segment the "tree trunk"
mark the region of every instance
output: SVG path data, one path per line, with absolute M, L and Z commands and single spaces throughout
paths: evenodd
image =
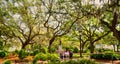
M 82 46 L 81 37 L 80 40 L 80 56 L 82 59 Z
M 117 43 L 117 52 L 119 52 L 119 45 Z
M 22 48 L 20 49 L 25 49 L 26 45 L 27 44 L 22 44 Z
M 80 56 L 82 59 L 82 31 L 79 31 L 80 35 L 79 33 L 79 37 L 80 49 Z
M 56 37 L 55 36 L 51 38 L 49 42 L 48 51 L 50 54 L 51 52 L 51 46 L 54 41 Z
M 24 48 L 29 44 L 31 44 L 29 42 L 31 41 L 29 39 L 27 40 L 23 43 L 22 44 L 22 49 L 26 49 Z
M 93 42 L 90 42 L 90 52 L 93 53 L 94 51 L 94 46 Z
M 115 45 L 113 43 L 113 49 L 115 53 Z

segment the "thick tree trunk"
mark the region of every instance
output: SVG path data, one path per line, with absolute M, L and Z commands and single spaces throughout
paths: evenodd
M 26 42 L 24 45 L 23 43 L 21 49 L 25 49 L 26 45 L 27 46 Z
M 49 42 L 48 51 L 50 54 L 51 52 L 51 46 L 54 41 L 56 37 L 55 36 L 51 38 Z
M 23 43 L 22 44 L 22 48 L 20 49 L 25 49 L 25 47 L 29 44 L 31 44 L 29 42 L 31 41 L 29 39 L 27 40 Z
M 82 48 L 82 43 L 80 41 L 80 56 L 82 59 L 82 51 L 83 53 Z
M 94 45 L 92 41 L 90 44 L 90 52 L 93 53 L 94 53 Z
M 117 45 L 117 52 L 119 52 L 119 45 Z
M 115 45 L 113 43 L 113 49 L 115 53 Z

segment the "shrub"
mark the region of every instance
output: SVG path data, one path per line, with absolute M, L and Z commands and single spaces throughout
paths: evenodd
M 79 58 L 81 56 L 78 54 L 73 54 L 73 58 Z
M 18 56 L 20 59 L 23 59 L 27 57 L 27 52 L 23 49 L 19 51 Z
M 92 60 L 85 59 L 81 59 L 78 61 L 72 60 L 68 60 L 70 61 L 59 63 L 62 64 L 98 64 L 98 63 Z
M 111 60 L 112 59 L 112 55 L 114 54 L 111 53 L 107 53 L 103 54 L 103 59 Z
M 113 54 L 112 59 L 115 60 L 120 60 L 120 55 L 118 54 Z
M 98 52 L 114 52 L 114 51 L 110 49 L 106 49 L 102 48 L 101 49 L 97 49 Z
M 98 64 L 98 63 L 92 60 L 84 59 L 80 59 L 79 62 L 79 64 Z
M 36 64 L 37 60 L 38 59 L 33 59 L 32 64 Z
M 86 53 L 90 50 L 86 49 L 85 49 L 81 52 Z
M 38 61 L 36 60 L 43 60 L 43 61 L 47 60 L 47 55 L 42 53 L 37 53 L 39 54 L 36 54 L 32 62 L 34 64 Z
M 44 60 L 42 61 L 47 60 L 47 55 L 42 53 L 37 54 L 35 55 L 35 59 L 40 60 Z
M 46 50 L 48 49 L 44 47 L 40 49 L 40 53 L 41 52 L 46 54 L 48 50 Z
M 74 60 L 68 60 L 70 61 L 66 62 L 66 64 L 78 64 L 80 63 Z
M 59 56 L 56 54 L 49 54 L 48 52 L 47 57 L 47 59 L 53 62 L 57 62 L 58 61 L 59 63 Z
M 120 55 L 115 53 L 107 53 L 103 54 L 91 54 L 91 58 L 95 59 L 99 59 L 112 60 L 116 60 L 120 59 Z
M 19 54 L 19 51 L 17 50 L 13 51 L 18 54 Z
M 55 47 L 51 47 L 50 50 L 51 52 L 55 52 L 56 50 L 56 48 Z
M 36 51 L 35 49 L 31 55 L 35 56 L 37 54 L 40 52 L 37 48 Z
M 7 60 L 3 63 L 6 64 L 11 64 L 11 61 L 9 60 Z
M 102 59 L 103 58 L 103 54 L 91 54 L 90 57 L 96 59 Z
M 92 60 L 86 59 L 81 59 L 77 61 L 73 60 L 66 61 L 60 62 L 53 62 L 55 63 L 51 62 L 47 63 L 49 64 L 98 64 L 98 63 Z
M 65 47 L 65 50 L 69 50 L 71 48 L 69 47 Z
M 78 53 L 79 51 L 77 47 L 75 47 L 73 51 L 74 53 Z
M 105 53 L 103 57 L 103 59 L 113 60 L 117 60 L 120 59 L 120 55 L 115 53 Z
M 4 51 L 0 51 L 0 58 L 3 58 L 7 56 L 7 53 Z

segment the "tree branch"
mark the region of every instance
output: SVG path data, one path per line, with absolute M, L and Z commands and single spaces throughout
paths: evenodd
M 93 42 L 95 42 L 99 40 L 104 37 L 110 33 L 110 31 L 108 31 L 108 32 L 94 40 Z

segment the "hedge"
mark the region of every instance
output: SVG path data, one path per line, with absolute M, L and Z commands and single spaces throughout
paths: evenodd
M 106 53 L 102 54 L 92 54 L 89 56 L 93 59 L 102 59 L 105 60 L 103 59 L 108 60 L 119 60 L 120 58 L 120 54 L 112 53 Z

